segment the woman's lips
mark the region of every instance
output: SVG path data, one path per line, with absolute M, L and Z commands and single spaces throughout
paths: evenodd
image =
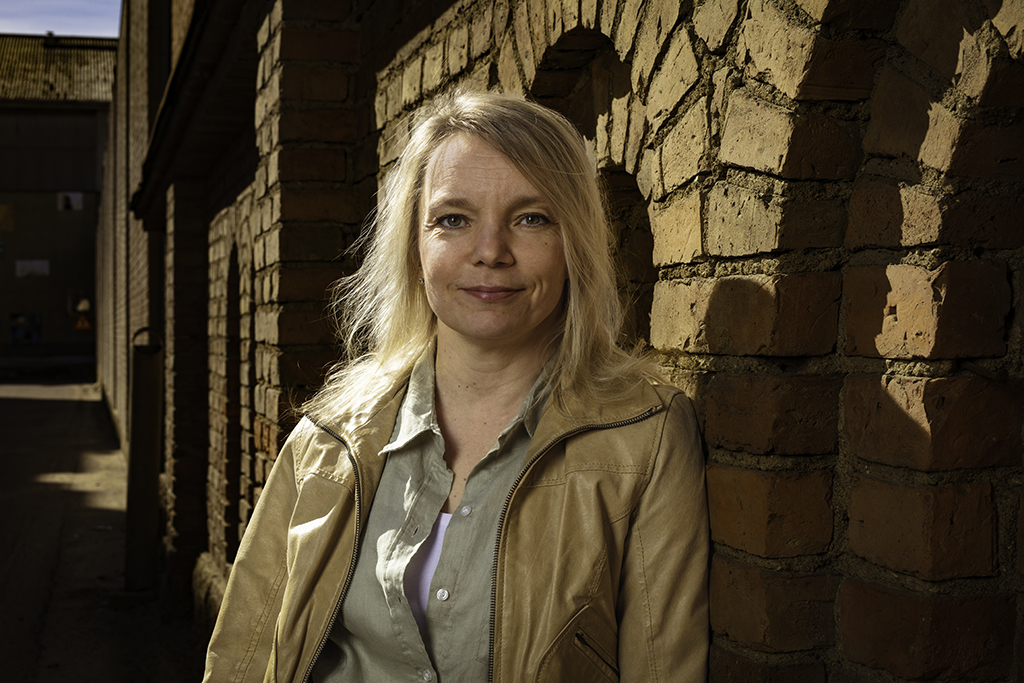
M 514 288 L 498 286 L 481 286 L 463 287 L 462 291 L 474 298 L 483 302 L 499 302 L 507 299 L 513 296 L 522 290 Z

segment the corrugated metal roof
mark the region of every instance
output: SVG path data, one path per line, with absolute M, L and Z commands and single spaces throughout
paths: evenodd
M 112 87 L 117 54 L 117 38 L 99 38 L 0 34 L 0 100 L 16 100 L 62 102 L 109 102 L 112 97 Z

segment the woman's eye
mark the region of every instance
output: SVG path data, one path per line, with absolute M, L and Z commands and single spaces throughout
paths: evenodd
M 527 214 L 522 219 L 522 223 L 528 226 L 540 226 L 548 224 L 550 222 L 548 218 L 541 214 Z
M 457 228 L 465 226 L 465 220 L 463 216 L 453 214 L 440 217 L 436 222 L 439 226 L 447 228 Z

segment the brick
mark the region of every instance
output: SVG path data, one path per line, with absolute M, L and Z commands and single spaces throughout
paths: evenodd
M 627 173 L 636 174 L 641 157 L 644 153 L 646 137 L 648 132 L 648 122 L 645 105 L 635 95 L 631 93 L 629 107 L 630 111 L 624 157 L 624 166 Z M 672 142 L 677 144 L 685 140 L 686 135 L 692 134 L 694 139 L 700 140 L 699 127 L 706 125 L 693 118 L 695 110 L 702 109 L 704 104 L 702 99 L 685 115 L 683 123 L 666 138 L 666 146 Z M 702 160 L 704 156 L 697 156 L 692 147 L 683 152 L 685 158 L 676 165 L 671 165 L 668 174 L 674 177 L 686 178 L 691 165 L 697 165 L 703 172 L 709 168 L 709 162 Z M 679 146 L 669 148 L 667 152 L 670 157 L 679 151 Z M 666 149 L 658 148 L 664 162 Z M 665 171 L 661 175 L 664 181 Z M 669 186 L 670 180 L 664 184 Z
M 951 156 L 948 167 L 949 172 L 966 177 L 1004 181 L 1024 179 L 1024 124 L 1016 123 L 1005 125 L 984 124 L 975 120 L 964 124 Z
M 676 348 L 693 353 L 783 356 L 828 354 L 835 346 L 840 282 L 839 273 L 802 273 L 795 274 L 736 276 L 679 282 L 660 281 L 655 286 L 651 344 L 660 349 Z
M 403 108 L 408 108 L 416 104 L 419 100 L 422 94 L 422 82 L 423 60 L 422 55 L 416 55 L 407 62 L 402 70 L 401 84 L 401 101 Z
M 427 49 L 424 57 L 423 74 L 423 88 L 424 92 L 429 93 L 434 92 L 440 85 L 446 74 L 444 69 L 445 63 L 445 46 L 443 41 L 430 45 Z
M 448 68 L 451 73 L 459 73 L 465 70 L 469 63 L 469 26 L 466 24 L 460 24 L 452 29 L 446 42 L 446 51 Z
M 853 454 L 866 460 L 924 471 L 939 471 L 1013 465 L 1019 460 L 1022 446 L 1021 433 L 1024 411 L 1021 394 L 1013 388 L 982 379 L 965 377 L 932 379 L 884 375 L 857 375 L 847 377 L 845 397 L 845 430 Z
M 278 123 L 277 143 L 310 141 L 319 143 L 342 142 L 355 142 L 357 138 L 355 113 L 351 110 L 343 109 L 309 109 L 283 112 Z
M 672 191 L 690 181 L 700 173 L 707 172 L 710 168 L 709 152 L 710 140 L 707 125 L 707 98 L 701 98 L 683 116 L 673 129 L 669 131 L 664 142 L 656 152 L 654 168 L 654 200 L 659 201 Z M 633 138 L 632 123 L 631 117 L 630 138 Z
M 274 217 L 274 221 L 330 221 L 350 223 L 359 223 L 365 215 L 355 192 L 351 190 L 329 189 L 286 188 L 281 191 L 280 214 Z
M 282 30 L 280 36 L 280 59 L 289 60 L 301 60 L 355 63 L 359 62 L 359 34 L 355 32 L 338 31 L 334 29 L 298 28 L 289 26 Z
M 328 297 L 328 290 L 331 284 L 346 274 L 342 264 L 334 263 L 317 266 L 296 267 L 286 263 L 272 268 L 264 277 L 264 285 L 265 289 L 264 300 L 269 303 L 305 301 L 324 302 Z
M 264 248 L 266 252 L 266 260 L 268 264 L 290 261 L 329 261 L 338 256 L 351 245 L 352 236 L 334 225 L 290 225 L 267 232 L 263 238 Z
M 701 208 L 702 202 L 700 192 L 694 192 L 664 204 L 648 203 L 648 212 L 654 241 L 652 258 L 654 266 L 693 262 L 704 254 L 701 242 Z
M 891 157 L 905 156 L 942 171 L 948 170 L 952 161 L 953 152 L 961 134 L 961 124 L 941 103 L 933 102 L 923 88 L 887 64 L 882 70 L 871 106 L 871 115 L 864 138 L 863 146 L 865 153 Z
M 530 28 L 529 15 L 532 3 L 524 2 L 511 2 L 512 31 L 520 58 L 520 65 L 527 83 L 533 83 L 545 44 L 539 45 L 537 51 L 534 50 L 533 37 Z
M 282 19 L 287 20 L 332 21 L 337 22 L 343 21 L 349 17 L 352 9 L 350 0 L 339 0 L 325 3 L 321 0 L 287 0 L 287 2 L 279 2 L 275 8 L 282 13 Z
M 755 254 L 785 249 L 797 249 L 840 246 L 846 217 L 841 202 L 837 200 L 798 201 L 773 194 L 768 195 L 720 180 L 712 189 L 708 201 L 707 249 L 709 254 L 731 256 Z
M 749 566 L 716 554 L 712 559 L 709 595 L 712 630 L 743 646 L 764 652 L 794 652 L 832 645 L 834 636 L 833 613 L 836 590 L 836 578 L 827 575 L 783 573 Z
M 621 8 L 617 23 L 613 26 L 609 23 L 604 25 L 609 29 L 605 34 L 613 37 L 615 49 L 621 61 L 626 62 L 631 53 L 636 36 L 641 13 L 644 5 L 643 0 L 619 0 L 618 4 Z M 611 6 L 613 12 L 615 7 Z
M 864 29 L 878 31 L 885 31 L 891 27 L 899 6 L 888 0 L 796 0 L 797 4 L 814 20 L 839 29 Z
M 346 154 L 344 150 L 338 149 L 283 148 L 269 155 L 268 171 L 270 183 L 309 180 L 341 182 L 346 179 Z
M 982 31 L 976 33 L 971 39 L 966 38 L 961 42 L 955 78 L 957 90 L 978 101 L 984 106 L 994 106 L 1016 108 L 1024 105 L 1024 64 L 1008 57 L 1002 49 L 998 39 L 984 27 Z
M 1017 494 L 1018 500 L 1016 546 L 1016 567 L 1018 574 L 1024 574 L 1024 495 L 1020 495 L 1022 490 L 1018 489 Z
M 331 346 L 273 349 L 266 349 L 260 353 L 260 376 L 273 385 L 290 387 L 295 385 L 318 386 L 322 383 L 326 370 L 338 360 L 338 348 Z M 262 413 L 268 412 L 266 394 L 269 388 L 263 387 L 262 392 L 262 405 L 256 409 Z
M 821 454 L 835 452 L 838 432 L 837 421 L 840 380 L 831 377 L 792 375 L 774 376 L 722 374 L 716 375 L 710 382 L 705 432 L 706 440 L 710 446 L 751 453 L 789 455 Z
M 333 341 L 333 334 L 323 317 L 322 309 L 290 308 L 295 304 L 290 304 L 285 307 L 263 308 L 257 311 L 255 319 L 255 332 L 257 341 L 272 344 L 327 344 Z
M 493 15 L 494 9 L 493 4 L 485 3 L 479 10 L 472 15 L 469 31 L 469 55 L 472 60 L 476 60 L 493 48 L 491 32 L 494 21 Z
M 756 100 L 738 89 L 731 94 L 722 136 L 720 158 L 725 163 L 770 173 L 793 179 L 852 179 L 859 168 L 861 156 L 859 135 L 854 124 L 837 120 L 818 114 L 797 115 L 777 106 Z
M 1005 262 L 978 260 L 945 263 L 934 271 L 908 265 L 850 267 L 845 279 L 847 354 L 891 358 L 951 358 L 1001 356 L 1006 353 L 1005 336 L 1006 318 L 1010 311 L 1010 290 Z
M 766 664 L 753 661 L 713 644 L 709 654 L 709 680 L 715 683 L 811 683 L 826 683 L 826 672 L 824 664 L 820 662 L 801 664 Z
M 280 72 L 280 100 L 297 100 L 317 102 L 337 102 L 344 101 L 348 94 L 348 73 L 346 68 L 331 66 L 310 66 L 299 63 L 289 63 Z
M 631 61 L 631 82 L 636 92 L 645 92 L 655 63 L 663 50 L 671 32 L 676 26 L 680 10 L 680 2 L 662 2 L 647 5 L 639 26 L 635 52 Z M 679 27 L 674 36 L 682 38 L 688 43 L 688 35 L 684 28 Z M 674 69 L 678 66 L 674 60 L 668 62 Z
M 796 472 L 759 471 L 727 466 L 710 466 L 707 470 L 707 484 L 712 540 L 763 557 L 791 557 L 825 552 L 832 539 L 831 474 L 823 471 Z
M 855 181 L 849 204 L 849 220 L 846 232 L 846 248 L 913 246 L 933 244 L 945 244 L 979 246 L 990 249 L 1013 249 L 1024 245 L 1024 231 L 1019 230 L 1017 217 L 1024 212 L 1024 198 L 1004 196 L 989 196 L 976 191 L 968 191 L 953 195 L 933 195 L 914 186 L 902 187 L 895 181 L 874 176 L 862 176 Z
M 909 487 L 857 476 L 851 488 L 849 508 L 849 547 L 856 554 L 884 567 L 932 581 L 960 578 L 996 575 L 996 516 L 991 487 L 989 483 L 922 487 Z
M 747 19 L 743 22 L 741 50 L 746 54 L 750 75 L 770 82 L 791 98 L 799 100 L 858 100 L 870 97 L 876 73 L 885 57 L 886 44 L 876 40 L 830 40 L 811 30 L 790 21 L 782 11 L 766 0 L 756 0 L 749 5 Z
M 699 68 L 687 32 L 681 28 L 673 33 L 661 65 L 652 78 L 647 96 L 647 110 L 653 133 L 657 132 L 680 103 L 696 82 L 699 76 Z M 677 7 L 676 3 L 665 3 Z
M 693 22 L 695 33 L 706 45 L 712 53 L 719 53 L 726 44 L 726 38 L 735 21 L 738 14 L 738 0 L 708 0 L 693 10 Z
M 896 28 L 896 38 L 910 53 L 933 68 L 943 80 L 952 81 L 957 69 L 958 57 L 965 42 L 973 42 L 975 32 L 969 29 L 971 25 L 960 0 L 910 0 Z
M 972 680 L 1004 679 L 1009 673 L 1012 663 L 1016 615 L 1015 597 L 1010 595 L 968 596 L 926 596 L 848 579 L 842 585 L 840 601 L 840 625 L 844 653 L 850 660 L 874 668 L 880 668 L 905 679 Z
M 502 42 L 498 55 L 497 64 L 498 79 L 504 91 L 515 94 L 525 94 L 525 87 L 519 74 L 512 32 L 507 32 Z
M 1018 60 L 1024 52 L 1024 9 L 1018 3 L 1004 2 L 1000 3 L 993 0 L 987 0 L 993 25 L 1006 40 L 1011 57 Z

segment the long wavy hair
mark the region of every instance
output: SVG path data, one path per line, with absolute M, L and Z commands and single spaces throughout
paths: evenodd
M 346 356 L 329 373 L 324 387 L 303 406 L 305 412 L 321 420 L 333 421 L 368 408 L 408 377 L 417 359 L 436 338 L 437 322 L 419 278 L 418 234 L 425 171 L 432 154 L 445 141 L 459 134 L 475 135 L 505 155 L 545 197 L 560 228 L 569 281 L 549 380 L 556 404 L 565 410 L 564 398 L 570 394 L 587 401 L 602 401 L 621 388 L 623 380 L 661 379 L 656 366 L 638 353 L 625 351 L 618 346 L 623 319 L 611 249 L 612 236 L 594 162 L 581 135 L 567 119 L 552 110 L 514 96 L 484 92 L 457 92 L 436 98 L 417 113 L 405 149 L 383 184 L 377 213 L 355 247 L 365 249 L 365 258 L 358 272 L 335 283 L 332 294 L 332 309 Z

